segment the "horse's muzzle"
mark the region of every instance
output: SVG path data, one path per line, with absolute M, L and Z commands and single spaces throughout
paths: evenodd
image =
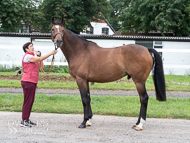
M 56 43 L 57 45 L 57 47 L 61 47 L 63 45 L 63 41 L 61 39 L 57 39 Z

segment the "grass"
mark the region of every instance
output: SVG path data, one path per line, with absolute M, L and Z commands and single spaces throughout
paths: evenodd
M 127 97 L 105 96 L 91 96 L 91 105 L 93 114 L 106 115 L 128 116 L 133 117 L 138 117 L 140 109 L 140 103 L 138 97 Z M 62 95 L 47 96 L 44 94 L 36 94 L 35 101 L 32 110 L 34 112 L 52 113 L 77 114 L 83 114 L 83 109 L 81 100 L 80 96 Z M 167 102 L 158 102 L 154 97 L 150 97 L 149 100 L 147 113 L 147 117 L 152 118 L 177 118 L 190 119 L 190 98 L 180 98 L 182 99 L 174 98 L 167 98 Z M 12 111 L 21 112 L 22 110 L 23 99 L 23 95 L 2 94 L 0 97 L 0 111 Z
M 182 75 L 165 75 L 165 79 L 167 83 L 167 80 L 169 82 L 173 81 L 174 82 L 186 83 L 190 83 L 190 76 Z
M 136 90 L 136 87 L 134 83 L 122 82 L 111 82 L 109 83 L 95 83 L 95 85 L 91 86 L 90 84 L 90 89 L 99 90 Z M 78 89 L 76 82 L 43 82 L 39 81 L 38 84 L 38 88 L 51 89 Z M 169 91 L 190 91 L 190 85 L 186 85 L 174 83 L 166 83 L 166 90 Z M 14 80 L 0 80 L 0 88 L 11 88 L 9 87 L 16 88 L 21 88 L 21 84 L 19 80 L 18 81 Z M 148 79 L 146 83 L 146 86 L 147 90 L 154 90 L 154 86 L 153 81 Z M 149 78 L 151 78 L 150 76 Z M 183 80 L 182 78 L 181 80 Z
M 51 72 L 47 75 L 59 75 L 70 76 L 70 74 L 68 73 L 55 73 Z M 14 75 L 14 72 L 0 72 L 0 75 Z M 43 73 L 39 72 L 40 75 L 43 75 Z
M 190 85 L 185 85 L 182 83 L 190 83 L 190 76 L 174 75 L 165 75 L 166 86 L 166 90 L 169 91 L 190 91 Z M 107 83 L 95 83 L 95 85 L 94 86 L 90 86 L 90 89 L 99 90 L 136 90 L 136 87 L 134 83 L 132 82 L 128 82 L 127 77 L 124 77 L 121 82 L 116 82 L 118 81 Z M 53 89 L 76 89 L 78 88 L 76 82 L 45 82 L 39 81 L 38 84 L 38 88 Z M 0 78 L 0 88 L 11 88 L 9 87 L 16 88 L 21 88 L 21 84 L 19 80 L 1 80 Z M 154 85 L 153 81 L 152 76 L 149 76 L 146 82 L 146 86 L 147 90 L 154 90 Z M 62 75 L 67 76 L 71 76 L 67 73 L 51 73 L 48 75 L 57 75 L 61 76 Z M 13 72 L 0 72 L 0 75 L 12 75 L 15 73 Z M 40 75 L 42 74 L 41 72 Z

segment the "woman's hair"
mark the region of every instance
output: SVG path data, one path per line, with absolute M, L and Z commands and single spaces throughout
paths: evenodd
M 24 44 L 23 47 L 24 52 L 26 53 L 26 47 L 28 50 L 28 47 L 31 43 L 33 46 L 33 43 L 32 42 L 28 42 Z

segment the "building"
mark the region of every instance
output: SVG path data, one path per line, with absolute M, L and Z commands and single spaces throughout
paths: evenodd
M 80 33 L 81 35 L 85 34 L 100 35 L 112 35 L 116 32 L 115 31 L 112 26 L 111 26 L 107 20 L 99 20 L 97 21 L 92 21 L 91 24 L 92 27 L 88 27 L 83 30 L 84 31 Z
M 86 39 L 92 41 L 96 43 L 100 46 L 106 48 L 111 48 L 129 44 L 137 44 L 142 45 L 148 48 L 153 48 L 157 50 L 160 54 L 162 58 L 164 66 L 164 74 L 183 75 L 190 75 L 190 37 L 174 37 L 152 36 L 138 36 L 122 35 L 118 36 L 108 35 L 99 35 L 85 34 L 83 35 L 79 35 Z M 21 61 L 24 54 L 22 47 L 25 42 L 32 41 L 34 44 L 35 50 L 40 50 L 44 54 L 52 51 L 54 48 L 53 42 L 51 40 L 51 34 L 23 33 L 0 33 L 0 65 L 16 65 L 21 66 Z M 60 50 L 57 55 L 56 53 L 55 60 L 56 60 L 55 65 L 66 65 L 64 56 Z M 45 64 L 50 64 L 51 58 L 53 57 L 50 57 Z

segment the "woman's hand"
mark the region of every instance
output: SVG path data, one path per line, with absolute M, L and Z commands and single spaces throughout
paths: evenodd
M 51 53 L 51 55 L 55 55 L 58 51 L 57 50 L 53 50 Z
M 39 58 L 41 56 L 41 52 L 39 51 L 35 51 L 35 53 Z

